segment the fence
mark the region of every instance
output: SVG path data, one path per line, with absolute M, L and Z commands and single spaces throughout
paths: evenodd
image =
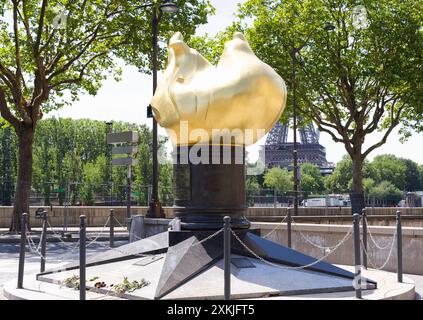
M 363 250 L 363 255 L 367 258 L 374 268 L 380 270 L 384 268 L 394 255 L 394 250 L 396 253 L 396 269 L 398 276 L 398 282 L 402 282 L 402 255 L 403 251 L 401 217 L 399 212 L 397 212 L 397 225 L 393 233 L 390 238 L 388 245 L 381 246 L 374 238 L 371 232 L 364 228 L 363 239 L 367 239 L 368 234 L 376 249 L 380 250 L 389 249 L 389 252 L 384 263 L 380 266 L 376 266 L 370 259 L 367 246 L 360 237 L 360 232 L 359 228 L 360 218 L 359 214 L 354 214 L 353 221 L 353 225 L 344 230 L 342 239 L 329 246 L 322 246 L 300 232 L 302 242 L 306 242 L 314 247 L 324 251 L 324 254 L 317 258 L 313 259 L 310 263 L 303 265 L 286 266 L 272 261 L 266 260 L 262 253 L 256 252 L 245 243 L 240 238 L 235 230 L 231 229 L 229 216 L 224 218 L 224 227 L 216 231 L 200 241 L 194 243 L 189 246 L 196 246 L 215 237 L 222 232 L 224 233 L 223 241 L 224 261 L 224 290 L 223 295 L 226 300 L 230 300 L 231 280 L 231 239 L 232 237 L 252 256 L 262 262 L 273 267 L 289 270 L 300 270 L 307 269 L 325 260 L 332 255 L 342 246 L 347 245 L 354 249 L 354 256 L 355 274 L 352 285 L 356 293 L 356 298 L 362 299 L 362 288 L 367 289 L 366 283 L 362 287 L 361 276 L 361 271 L 362 267 L 360 250 Z M 80 300 L 86 300 L 86 281 L 85 277 L 86 261 L 86 249 L 93 243 L 97 241 L 98 237 L 92 238 L 86 238 L 86 217 L 82 214 L 79 218 L 80 236 L 79 243 L 79 277 L 76 282 L 79 288 L 80 296 Z M 27 228 L 27 214 L 22 214 L 22 225 L 20 253 L 18 272 L 18 288 L 23 288 L 24 267 L 25 259 L 25 249 L 27 241 L 31 251 L 40 256 L 42 269 L 42 263 L 47 260 L 46 252 L 40 253 L 40 247 L 46 246 L 41 242 L 46 240 L 43 236 L 37 248 L 35 242 L 31 239 L 31 235 Z M 110 294 L 111 288 L 101 291 L 102 285 L 87 289 Z M 106 228 L 111 219 L 115 219 L 112 210 L 109 217 L 104 224 L 102 232 Z M 114 248 L 105 244 L 101 244 L 108 249 L 119 251 L 119 248 Z M 366 224 L 366 215 L 362 214 L 362 223 Z M 348 242 L 352 237 L 354 241 L 352 246 Z M 273 229 L 271 232 L 267 233 L 264 237 L 268 236 L 277 229 Z M 140 287 L 150 284 L 146 282 L 140 285 Z M 186 253 L 186 247 L 179 248 Z M 282 226 L 283 221 L 276 227 Z M 140 254 L 144 257 L 150 255 Z M 46 215 L 42 218 L 46 221 Z M 114 223 L 110 223 L 111 229 Z M 44 227 L 43 233 L 47 231 Z M 86 240 L 90 241 L 86 245 Z
M 63 182 L 61 185 L 55 184 L 55 188 L 51 183 L 47 183 L 48 187 L 42 190 L 31 190 L 29 202 L 31 206 L 122 206 L 126 205 L 127 201 L 126 199 L 127 185 L 119 184 L 111 184 L 89 185 L 76 182 Z M 133 183 L 131 187 L 131 204 L 135 206 L 147 206 L 150 200 L 151 194 L 151 186 L 139 185 Z M 173 204 L 173 194 L 171 186 L 163 186 L 159 184 L 158 189 L 159 197 L 163 206 L 168 206 Z M 15 185 L 11 183 L 7 185 L 8 201 L 3 195 L 6 191 L 6 186 L 3 187 L 0 181 L 0 205 L 13 205 L 14 201 L 14 195 Z
M 45 189 L 39 186 L 31 191 L 30 198 L 30 205 L 47 206 L 62 206 L 66 205 L 73 206 L 113 206 L 126 205 L 126 198 L 127 186 L 123 184 L 95 184 L 89 185 L 73 181 L 63 181 L 61 184 L 48 182 L 45 183 Z M 284 192 L 280 192 L 275 189 L 258 188 L 252 189 L 247 188 L 246 193 L 247 204 L 251 207 L 286 207 L 293 206 L 294 194 L 292 191 Z M 320 198 L 320 200 L 316 200 L 309 206 L 328 207 L 349 207 L 351 206 L 348 194 L 324 194 L 318 195 L 305 191 L 298 191 L 298 200 L 299 206 L 307 207 L 307 200 L 312 199 Z M 140 185 L 135 182 L 132 184 L 131 199 L 132 205 L 137 206 L 147 206 L 150 200 L 151 194 L 151 185 Z M 364 197 L 366 206 L 371 207 L 388 207 L 397 206 L 400 200 L 395 196 L 387 195 L 383 196 L 372 194 L 365 194 Z M 7 205 L 11 202 L 13 205 L 15 187 L 14 182 L 4 183 L 0 180 L 0 205 Z M 163 206 L 171 206 L 174 199 L 172 185 L 161 185 L 159 182 L 158 191 L 160 200 Z M 405 201 L 410 198 L 410 193 L 403 193 L 402 199 L 404 203 L 411 203 L 416 206 L 422 206 L 421 201 Z
M 56 227 L 63 227 L 66 219 L 67 226 L 77 227 L 79 224 L 79 217 L 82 213 L 87 216 L 87 226 L 92 227 L 97 227 L 103 224 L 104 219 L 108 217 L 110 208 L 115 209 L 115 216 L 121 221 L 125 221 L 126 217 L 126 207 L 85 206 L 65 207 L 56 207 L 43 207 L 48 211 L 52 225 Z M 329 224 L 348 224 L 351 220 L 351 208 L 298 208 L 298 215 L 295 219 L 299 222 L 306 223 Z M 279 222 L 288 214 L 288 208 L 260 208 L 250 207 L 246 212 L 246 217 L 253 222 Z M 370 224 L 384 226 L 395 225 L 395 215 L 397 208 L 367 208 L 367 217 Z M 423 208 L 401 208 L 404 226 L 423 227 Z M 13 207 L 0 207 L 0 228 L 10 228 Z M 30 207 L 29 218 L 31 227 L 41 227 L 41 221 L 33 218 L 38 207 Z M 147 212 L 147 207 L 134 206 L 132 209 L 132 214 L 141 214 L 145 215 Z M 166 218 L 174 218 L 172 207 L 164 207 L 164 211 Z

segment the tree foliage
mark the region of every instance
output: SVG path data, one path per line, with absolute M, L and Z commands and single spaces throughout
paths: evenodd
M 324 183 L 323 178 L 318 167 L 314 165 L 309 163 L 304 163 L 306 164 L 302 164 L 300 168 L 301 172 L 300 186 L 300 190 L 308 194 L 312 193 L 316 194 L 320 193 L 324 191 Z
M 37 123 L 43 118 L 43 114 L 76 100 L 82 91 L 95 96 L 103 80 L 110 76 L 119 79 L 120 71 L 117 65 L 118 59 L 122 59 L 125 63 L 137 66 L 143 72 L 151 71 L 153 11 L 161 18 L 160 36 L 162 40 L 175 30 L 183 31 L 187 38 L 194 33 L 197 26 L 207 22 L 207 17 L 213 10 L 208 0 L 179 0 L 180 10 L 174 15 L 163 14 L 159 9 L 162 2 L 158 0 L 153 0 L 148 4 L 130 0 L 51 0 L 0 0 L 0 117 L 13 127 L 18 137 L 19 151 L 18 177 L 11 230 L 19 230 L 21 212 L 29 212 L 29 195 L 32 182 L 32 146 Z M 164 65 L 165 47 L 159 46 L 159 66 Z
M 423 23 L 423 3 L 418 0 L 366 0 L 358 2 L 354 0 L 248 0 L 239 7 L 239 21 L 226 31 L 242 28 L 257 56 L 275 69 L 287 83 L 289 88 L 288 106 L 292 106 L 292 61 L 296 63 L 298 106 L 303 121 L 313 121 L 321 131 L 330 135 L 334 141 L 342 143 L 352 160 L 353 175 L 352 188 L 354 192 L 362 192 L 363 162 L 372 151 L 384 144 L 394 128 L 401 125 L 400 132 L 407 138 L 411 128 L 422 129 L 423 107 L 423 73 L 417 71 L 423 68 L 423 34 L 421 27 Z M 216 57 L 228 35 L 222 32 L 216 39 L 195 39 L 200 49 L 205 49 L 206 55 Z M 381 140 L 365 149 L 364 144 L 366 137 L 374 131 L 384 132 Z M 358 4 L 364 6 L 367 23 L 356 23 L 354 12 Z M 292 109 L 288 107 L 284 114 L 285 119 L 291 114 Z M 332 31 L 328 30 L 326 23 L 330 23 L 336 28 Z
M 265 173 L 264 178 L 264 185 L 271 188 L 276 189 L 278 192 L 283 193 L 291 190 L 292 180 L 292 174 L 287 171 L 289 170 L 276 167 L 270 169 Z
M 33 183 L 32 188 L 33 201 L 42 201 L 44 205 L 49 205 L 52 198 L 58 199 L 57 204 L 63 205 L 66 200 L 74 205 L 83 204 L 92 205 L 96 200 L 103 203 L 108 201 L 108 196 L 111 191 L 111 182 L 113 182 L 113 192 L 115 200 L 124 201 L 126 197 L 126 167 L 112 167 L 112 179 L 109 178 L 109 171 L 108 146 L 106 142 L 106 123 L 99 121 L 84 119 L 77 120 L 58 118 L 60 119 L 51 118 L 41 121 L 37 128 L 34 143 Z M 121 122 L 113 122 L 113 128 L 115 132 L 130 130 L 136 130 L 139 134 L 138 151 L 137 155 L 138 163 L 133 170 L 133 197 L 139 205 L 148 205 L 149 190 L 152 166 L 151 155 L 151 146 L 152 132 L 144 125 L 139 125 Z M 160 165 L 159 188 L 161 197 L 165 205 L 171 205 L 172 173 L 171 166 L 166 163 Z M 11 163 L 15 163 L 17 156 L 17 136 L 12 133 L 9 148 L 12 159 Z M 17 168 L 12 166 L 10 170 L 11 184 L 15 185 L 17 177 Z M 159 147 L 163 145 L 167 140 L 159 136 Z M 0 155 L 4 154 L 4 146 L 0 146 Z M 65 190 L 69 199 L 65 199 L 65 193 L 56 190 Z M 0 140 L 4 134 L 0 129 Z M 0 177 L 5 176 L 5 172 L 1 172 Z

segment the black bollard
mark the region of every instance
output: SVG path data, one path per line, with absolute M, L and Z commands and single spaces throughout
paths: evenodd
M 43 228 L 41 242 L 41 261 L 40 272 L 44 272 L 45 271 L 46 255 L 46 248 L 47 228 L 47 224 L 48 214 L 45 210 L 43 213 Z
M 19 258 L 18 275 L 18 282 L 17 287 L 20 289 L 24 288 L 23 287 L 24 268 L 25 258 L 26 237 L 27 225 L 27 213 L 23 213 L 21 217 L 21 231 L 20 252 Z
M 367 243 L 367 227 L 366 212 L 366 208 L 362 209 L 362 228 L 363 246 L 363 265 L 366 270 L 368 268 L 367 261 L 368 248 Z
M 396 214 L 397 226 L 396 224 L 397 230 L 397 270 L 398 282 L 403 282 L 403 276 L 402 255 L 402 231 L 401 216 L 401 212 L 397 210 Z
M 110 209 L 110 214 L 109 218 L 110 228 L 109 241 L 109 245 L 112 249 L 114 246 L 114 209 Z
M 291 228 L 292 223 L 291 212 L 291 208 L 288 208 L 287 211 L 287 238 L 288 236 L 287 243 L 288 247 L 290 248 L 292 247 L 291 242 L 292 237 Z
M 354 235 L 354 241 L 355 263 L 355 274 L 354 281 L 356 296 L 356 298 L 360 299 L 362 298 L 361 285 L 361 273 L 360 244 L 360 240 L 359 219 L 359 215 L 360 214 L 356 213 L 353 215 Z
M 85 222 L 86 216 L 81 214 L 80 219 L 80 258 L 80 263 L 79 267 L 80 271 L 79 278 L 79 282 L 80 300 L 86 300 L 86 245 L 86 220 Z
M 223 220 L 224 220 L 224 299 L 226 300 L 230 300 L 230 282 L 231 268 L 230 264 L 231 248 L 231 234 L 230 223 L 231 219 L 229 216 L 225 216 Z

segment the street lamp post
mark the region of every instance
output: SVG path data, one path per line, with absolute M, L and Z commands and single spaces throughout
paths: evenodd
M 297 113 L 296 106 L 297 108 L 296 101 L 296 55 L 302 48 L 295 48 L 295 32 L 294 34 L 292 44 L 291 53 L 292 75 L 293 105 L 293 139 L 294 143 L 293 148 L 293 178 L 294 204 L 293 202 L 294 208 L 294 216 L 298 216 L 298 156 L 297 133 Z
M 108 181 L 110 193 L 109 206 L 113 206 L 113 199 L 112 201 L 113 195 L 113 181 L 112 156 L 112 146 L 108 144 L 107 143 L 107 135 L 113 132 L 113 122 L 109 121 L 111 122 L 106 122 L 106 137 L 107 153 L 108 173 Z
M 158 148 L 157 129 L 157 122 L 153 115 L 153 130 L 152 153 L 152 185 L 151 198 L 148 211 L 146 216 L 153 218 L 163 218 L 164 216 L 163 210 L 161 206 L 158 194 L 158 167 L 157 152 Z M 153 77 L 153 94 L 154 96 L 157 85 L 157 76 L 158 54 L 158 26 L 162 16 L 163 12 L 168 13 L 173 13 L 179 10 L 178 6 L 172 1 L 166 1 L 157 9 L 156 4 L 150 4 L 145 6 L 152 6 L 153 11 L 152 18 L 152 41 L 153 53 L 152 57 Z M 151 110 L 148 111 L 152 114 Z
M 297 108 L 296 89 L 297 85 L 296 72 L 296 56 L 308 42 L 303 43 L 300 47 L 296 47 L 296 43 L 295 30 L 294 32 L 290 53 L 291 57 L 292 71 L 292 79 L 293 101 L 292 99 L 293 107 L 293 169 L 293 176 L 294 210 L 294 216 L 298 216 L 298 187 L 299 183 L 298 174 L 298 155 L 297 132 Z M 323 28 L 326 31 L 331 31 L 335 29 L 335 26 L 330 23 L 326 22 Z

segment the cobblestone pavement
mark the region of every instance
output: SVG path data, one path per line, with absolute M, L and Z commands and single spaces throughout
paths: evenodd
M 0 243 L 0 300 L 4 299 L 2 293 L 4 284 L 12 279 L 17 278 L 18 265 L 19 259 L 19 244 L 13 244 Z M 79 251 L 77 246 L 76 248 L 77 243 L 73 242 L 66 243 L 58 242 L 47 244 L 47 255 L 46 269 L 60 266 L 79 259 Z M 39 271 L 40 265 L 40 256 L 34 253 L 30 252 L 28 246 L 27 248 L 25 262 L 25 274 L 30 274 Z M 100 243 L 91 243 L 87 241 L 88 246 L 87 249 L 87 256 L 108 250 Z M 114 245 L 119 246 L 127 243 L 127 241 L 117 241 Z M 103 243 L 108 245 L 108 241 Z

